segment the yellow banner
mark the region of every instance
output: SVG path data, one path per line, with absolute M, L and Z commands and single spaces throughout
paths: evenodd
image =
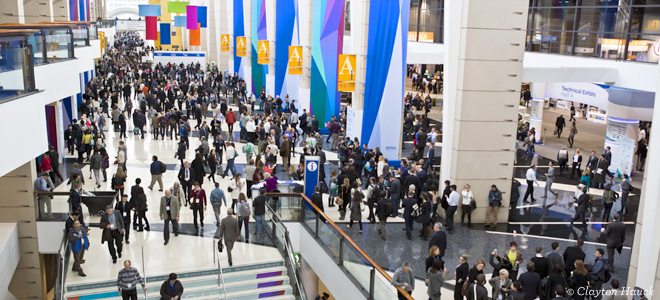
M 260 41 L 262 40 L 258 41 L 258 50 L 257 54 L 258 58 L 258 64 L 268 64 L 269 62 L 269 41 Z
M 236 37 L 236 56 L 241 57 L 245 57 L 246 55 L 246 37 Z
M 221 51 L 224 52 L 229 52 L 230 50 L 230 37 L 228 34 L 225 34 L 221 35 Z
M 340 54 L 338 60 L 338 91 L 355 91 L 355 81 L 356 55 L 348 55 Z
M 295 75 L 301 75 L 302 73 L 302 46 L 289 46 L 289 63 L 288 74 Z

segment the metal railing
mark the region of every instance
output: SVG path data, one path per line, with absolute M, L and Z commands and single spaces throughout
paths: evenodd
M 322 247 L 330 257 L 334 258 L 335 262 L 356 285 L 368 299 L 396 299 L 398 294 L 404 295 L 405 299 L 414 300 L 403 288 L 391 286 L 391 276 L 385 271 L 322 211 L 303 194 L 291 193 L 270 193 L 266 195 L 271 198 L 267 215 L 266 222 L 272 226 L 280 226 L 284 229 L 277 229 L 284 231 L 288 239 L 285 222 L 300 222 L 305 229 L 309 232 Z M 272 239 L 277 242 L 277 236 Z M 276 229 L 270 231 L 274 234 Z
M 146 265 L 144 259 L 144 246 L 141 246 L 141 254 L 143 273 L 143 279 L 145 283 L 145 287 L 148 281 L 147 280 Z M 147 297 L 148 292 L 145 288 L 144 292 L 145 300 L 148 299 L 148 295 Z M 136 287 L 137 289 L 137 285 L 136 283 Z
M 64 232 L 60 246 L 57 255 L 57 277 L 55 281 L 54 288 L 54 300 L 64 300 L 66 272 L 68 264 L 69 244 L 66 232 Z
M 218 285 L 222 287 L 223 291 L 224 299 L 227 300 L 227 293 L 224 278 L 223 269 L 221 265 L 220 258 L 220 253 L 218 248 L 216 248 L 216 240 L 214 237 L 212 246 L 214 255 L 214 263 L 216 263 L 217 263 L 218 271 Z M 221 243 L 222 241 L 223 240 L 219 239 L 218 238 L 217 243 Z M 217 258 L 217 262 L 216 262 L 216 258 Z
M 291 280 L 293 289 L 293 293 L 296 297 L 296 299 L 306 299 L 306 295 L 304 291 L 304 288 L 300 279 L 299 269 L 295 258 L 294 251 L 289 238 L 289 232 L 274 210 L 272 209 L 270 205 L 267 205 L 267 210 L 271 227 L 268 231 L 270 236 L 284 256 L 288 274 Z M 255 227 L 259 225 L 256 223 Z

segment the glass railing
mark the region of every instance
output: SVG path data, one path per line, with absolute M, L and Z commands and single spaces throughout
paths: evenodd
M 4 41 L 0 40 L 0 102 L 35 91 L 33 59 L 31 47 L 27 46 L 17 45 L 12 41 Z
M 68 263 L 69 263 L 69 256 L 70 250 L 69 243 L 67 238 L 67 234 L 63 231 L 63 236 L 61 242 L 57 255 L 57 277 L 55 281 L 53 290 L 54 294 L 53 299 L 56 300 L 64 300 L 65 283 Z
M 74 57 L 73 52 L 72 35 L 69 31 L 65 30 L 50 30 L 46 36 L 46 55 L 49 62 L 69 59 Z
M 78 47 L 83 46 L 89 46 L 89 39 L 90 39 L 88 30 L 87 26 L 76 26 L 72 29 L 73 33 L 73 36 L 74 46 Z
M 72 210 L 70 200 L 71 192 L 35 192 L 35 205 L 37 212 L 37 221 L 65 221 Z M 84 215 L 100 215 L 108 204 L 114 206 L 118 193 L 114 191 L 90 191 L 81 193 L 81 206 L 83 210 L 80 212 Z M 51 211 L 49 212 L 46 202 L 50 202 Z
M 285 222 L 300 222 L 303 226 L 316 240 L 339 267 L 343 269 L 349 277 L 368 299 L 397 299 L 397 291 L 408 299 L 414 300 L 407 292 L 400 288 L 391 285 L 391 276 L 387 273 L 330 219 L 303 194 L 282 194 L 273 193 L 267 194 L 270 198 L 268 204 L 269 208 L 265 218 L 269 230 L 277 243 L 284 239 L 288 239 Z M 284 237 L 278 236 L 275 232 L 284 231 Z

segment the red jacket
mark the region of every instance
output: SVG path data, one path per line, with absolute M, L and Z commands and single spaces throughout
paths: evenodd
M 236 117 L 233 111 L 228 111 L 226 114 L 226 121 L 228 124 L 232 124 L 236 122 Z
M 40 172 L 48 171 L 51 170 L 51 162 L 50 158 L 46 157 L 44 158 L 42 158 L 41 163 L 39 169 Z
M 200 188 L 199 190 L 192 190 L 190 193 L 190 197 L 192 200 L 192 204 L 195 204 L 205 206 L 207 205 L 207 200 L 205 192 L 205 190 Z M 192 205 L 191 208 L 192 210 Z

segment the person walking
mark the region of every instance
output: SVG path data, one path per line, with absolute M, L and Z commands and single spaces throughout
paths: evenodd
M 160 288 L 160 292 L 161 300 L 180 300 L 184 291 L 183 285 L 181 283 L 177 278 L 177 273 L 170 273 L 168 280 L 164 281 Z
M 447 232 L 451 234 L 455 231 L 454 224 L 454 214 L 456 213 L 459 200 L 461 196 L 459 194 L 456 190 L 457 189 L 456 185 L 451 185 L 450 188 L 451 191 L 448 198 L 447 197 L 448 206 L 446 210 L 446 214 L 445 218 L 446 222 Z
M 227 216 L 221 222 L 219 234 L 219 244 L 224 240 L 228 257 L 229 266 L 233 265 L 231 252 L 233 248 L 235 241 L 239 238 L 240 234 L 239 226 L 237 219 L 233 217 L 234 213 L 233 209 L 229 208 L 227 210 Z
M 205 190 L 201 187 L 199 182 L 195 181 L 193 184 L 193 189 L 190 195 L 191 201 L 191 205 L 190 207 L 193 212 L 193 222 L 195 230 L 198 230 L 198 225 L 197 220 L 199 216 L 199 218 L 201 227 L 204 228 L 204 214 L 207 208 L 207 199 L 206 195 Z
M 609 222 L 609 220 L 612 208 L 618 196 L 618 195 L 612 188 L 612 184 L 606 184 L 604 188 L 602 199 L 603 204 L 604 208 L 602 218 L 602 222 Z
M 125 232 L 123 218 L 118 210 L 113 210 L 112 206 L 108 205 L 105 209 L 105 214 L 101 214 L 100 227 L 103 230 L 102 235 L 102 244 L 106 242 L 108 243 L 108 248 L 114 264 L 116 263 L 118 258 L 122 258 L 122 245 L 123 235 Z
M 160 206 L 160 219 L 164 221 L 164 245 L 168 244 L 170 236 L 170 228 L 169 223 L 172 222 L 172 228 L 174 232 L 175 236 L 178 236 L 178 223 L 179 219 L 180 205 L 178 199 L 172 197 L 172 193 L 169 189 L 165 191 L 165 196 L 161 197 Z
M 391 284 L 396 287 L 399 287 L 405 291 L 411 296 L 415 286 L 415 278 L 413 274 L 409 262 L 404 262 L 400 268 L 394 272 L 392 277 Z M 398 299 L 406 300 L 408 298 L 398 290 L 397 292 Z
M 555 177 L 554 172 L 554 164 L 551 160 L 549 163 L 548 171 L 546 174 L 546 182 L 544 190 L 544 195 L 540 197 L 543 198 L 547 198 L 547 196 L 548 192 L 549 192 L 555 196 L 556 199 L 558 196 L 558 192 L 552 190 L 552 185 L 554 181 Z
M 601 228 L 601 234 L 607 238 L 607 244 L 608 264 L 610 271 L 614 270 L 613 262 L 614 260 L 614 251 L 617 250 L 621 255 L 621 253 L 626 236 L 626 231 L 625 224 L 621 220 L 621 215 L 617 212 L 613 217 L 613 222 L 608 224 L 606 228 Z
M 119 211 L 122 217 L 122 220 L 124 224 L 125 233 L 124 234 L 124 239 L 126 244 L 129 244 L 130 227 L 131 221 L 131 211 L 134 207 L 128 201 L 128 195 L 122 195 L 122 201 L 117 203 L 115 206 L 115 210 Z
M 413 207 L 417 204 L 417 200 L 414 197 L 414 191 L 408 191 L 407 197 L 403 200 L 402 205 L 404 209 L 403 216 L 405 224 L 406 235 L 409 240 L 413 239 L 412 238 L 413 222 L 412 212 L 413 214 Z
M 357 221 L 359 226 L 359 233 L 362 233 L 363 228 L 361 218 L 362 217 L 361 213 L 365 208 L 363 202 L 364 195 L 363 195 L 359 186 L 355 182 L 353 185 L 351 200 L 349 207 L 350 211 L 351 211 L 349 224 L 346 227 L 350 229 L 352 226 L 354 221 Z
M 489 198 L 489 203 L 486 214 L 486 227 L 495 226 L 497 225 L 497 221 L 498 217 L 499 207 L 502 206 L 502 193 L 498 190 L 497 186 L 493 184 L 489 193 L 488 200 Z M 491 211 L 493 214 L 493 222 L 491 225 L 490 219 Z
M 562 114 L 561 116 L 558 116 L 555 123 L 556 127 L 556 131 L 558 139 L 559 138 L 561 138 L 561 133 L 563 132 L 563 128 L 566 126 L 566 122 Z
M 247 198 L 244 193 L 240 193 L 238 198 L 239 202 L 237 206 L 238 214 L 239 236 L 240 241 L 240 232 L 244 225 L 245 229 L 245 242 L 248 243 L 249 241 L 249 222 L 251 211 L 250 205 L 247 201 Z
M 147 200 L 146 195 L 142 187 L 137 187 L 135 197 L 134 195 L 132 199 L 132 205 L 136 212 L 138 224 L 137 232 L 142 232 L 143 230 L 150 231 L 150 228 L 148 220 L 146 216 L 146 212 L 148 208 Z M 144 221 L 144 226 L 142 225 Z
M 588 194 L 587 193 L 587 187 L 583 187 L 582 190 L 582 194 L 572 203 L 577 203 L 576 213 L 574 217 L 574 218 L 571 219 L 570 223 L 571 227 L 575 221 L 581 220 L 584 227 L 585 225 L 586 227 L 586 213 L 589 205 L 590 199 Z
M 71 250 L 73 254 L 74 260 L 73 266 L 72 270 L 78 273 L 79 276 L 83 277 L 87 276 L 82 269 L 80 265 L 84 262 L 84 255 L 85 251 L 89 249 L 89 241 L 87 235 L 87 229 L 81 225 L 80 221 L 76 219 L 73 222 L 73 226 L 68 230 L 67 234 L 69 242 L 71 245 Z
M 624 217 L 627 212 L 627 204 L 629 195 L 634 189 L 632 185 L 630 184 L 629 180 L 629 176 L 626 174 L 623 175 L 623 180 L 621 183 L 621 208 L 619 212 Z
M 126 181 L 127 176 L 125 174 L 123 167 L 119 166 L 118 165 L 116 173 L 113 176 L 111 180 L 112 187 L 115 191 L 117 194 L 117 201 L 121 201 L 120 196 L 124 194 L 124 185 Z
M 376 204 L 376 216 L 378 217 L 379 223 L 378 232 L 382 240 L 386 240 L 386 225 L 387 219 L 390 215 L 388 213 L 388 209 L 392 211 L 395 210 L 390 200 L 383 196 Z
M 567 164 L 569 158 L 569 154 L 568 151 L 565 146 L 561 146 L 563 147 L 558 151 L 557 158 L 557 159 L 559 166 L 560 175 L 564 175 L 563 174 L 564 171 L 568 171 Z
M 164 163 L 158 160 L 158 157 L 154 155 L 152 158 L 152 162 L 150 166 L 151 180 L 151 182 L 148 188 L 153 191 L 153 187 L 157 181 L 160 187 L 159 191 L 163 192 L 163 187 L 162 174 L 166 172 L 166 167 Z
M 210 196 L 210 200 L 214 213 L 216 221 L 216 226 L 220 226 L 220 211 L 223 201 L 226 207 L 226 204 L 227 206 L 225 194 L 223 190 L 219 188 L 219 183 L 215 182 L 215 189 L 211 192 Z
M 571 179 L 573 179 L 575 174 L 581 175 L 580 174 L 580 172 L 582 160 L 582 154 L 579 148 L 577 148 L 572 158 L 572 164 Z
M 231 209 L 235 209 L 239 196 L 246 184 L 245 180 L 243 179 L 241 174 L 240 173 L 236 173 L 233 179 L 230 180 L 228 190 L 231 194 L 232 202 Z
M 266 190 L 262 188 L 259 191 L 259 196 L 255 197 L 253 201 L 253 206 L 255 223 L 254 236 L 258 236 L 260 231 L 263 236 L 265 233 L 265 227 L 266 195 L 265 197 Z M 323 211 L 323 205 L 319 208 Z
M 187 206 L 190 202 L 192 186 L 194 179 L 195 172 L 190 166 L 190 162 L 184 162 L 183 166 L 180 170 L 178 174 L 178 178 L 182 185 L 186 200 L 183 206 Z
M 462 294 L 464 283 L 465 285 L 468 279 L 469 267 L 468 262 L 469 254 L 463 254 L 459 257 L 459 261 L 454 273 L 455 280 L 454 295 L 454 300 L 463 300 L 463 294 Z
M 531 201 L 534 202 L 536 201 L 533 194 L 534 190 L 533 184 L 536 183 L 538 187 L 540 185 L 537 180 L 536 173 L 536 167 L 533 163 L 527 170 L 526 173 L 527 189 L 525 194 L 523 198 L 523 202 L 525 203 L 529 203 L 531 202 L 527 201 L 528 196 L 531 196 Z
M 224 172 L 221 177 L 223 178 L 228 175 L 229 170 L 230 171 L 232 172 L 232 176 L 236 176 L 237 173 L 234 162 L 236 157 L 240 154 L 235 150 L 235 146 L 233 142 L 231 142 L 227 144 L 227 145 L 225 153 L 225 158 L 227 162 L 227 164 Z
M 578 132 L 575 121 L 572 121 L 571 126 L 569 129 L 569 137 L 568 135 L 569 148 L 573 148 L 572 147 L 574 143 L 574 138 L 575 136 Z
M 171 187 L 172 195 L 179 203 L 179 207 L 187 206 L 187 203 L 185 193 L 181 185 L 178 181 L 175 181 L 172 188 Z
M 138 300 L 137 288 L 137 284 L 140 283 L 144 291 L 147 291 L 144 278 L 141 277 L 138 270 L 131 266 L 131 261 L 127 259 L 124 263 L 124 268 L 119 271 L 117 278 L 117 284 L 119 292 L 123 299 L 124 300 Z
M 103 158 L 97 150 L 94 150 L 92 155 L 90 159 L 90 168 L 95 178 L 97 188 L 101 187 L 100 183 L 101 171 L 103 160 Z

